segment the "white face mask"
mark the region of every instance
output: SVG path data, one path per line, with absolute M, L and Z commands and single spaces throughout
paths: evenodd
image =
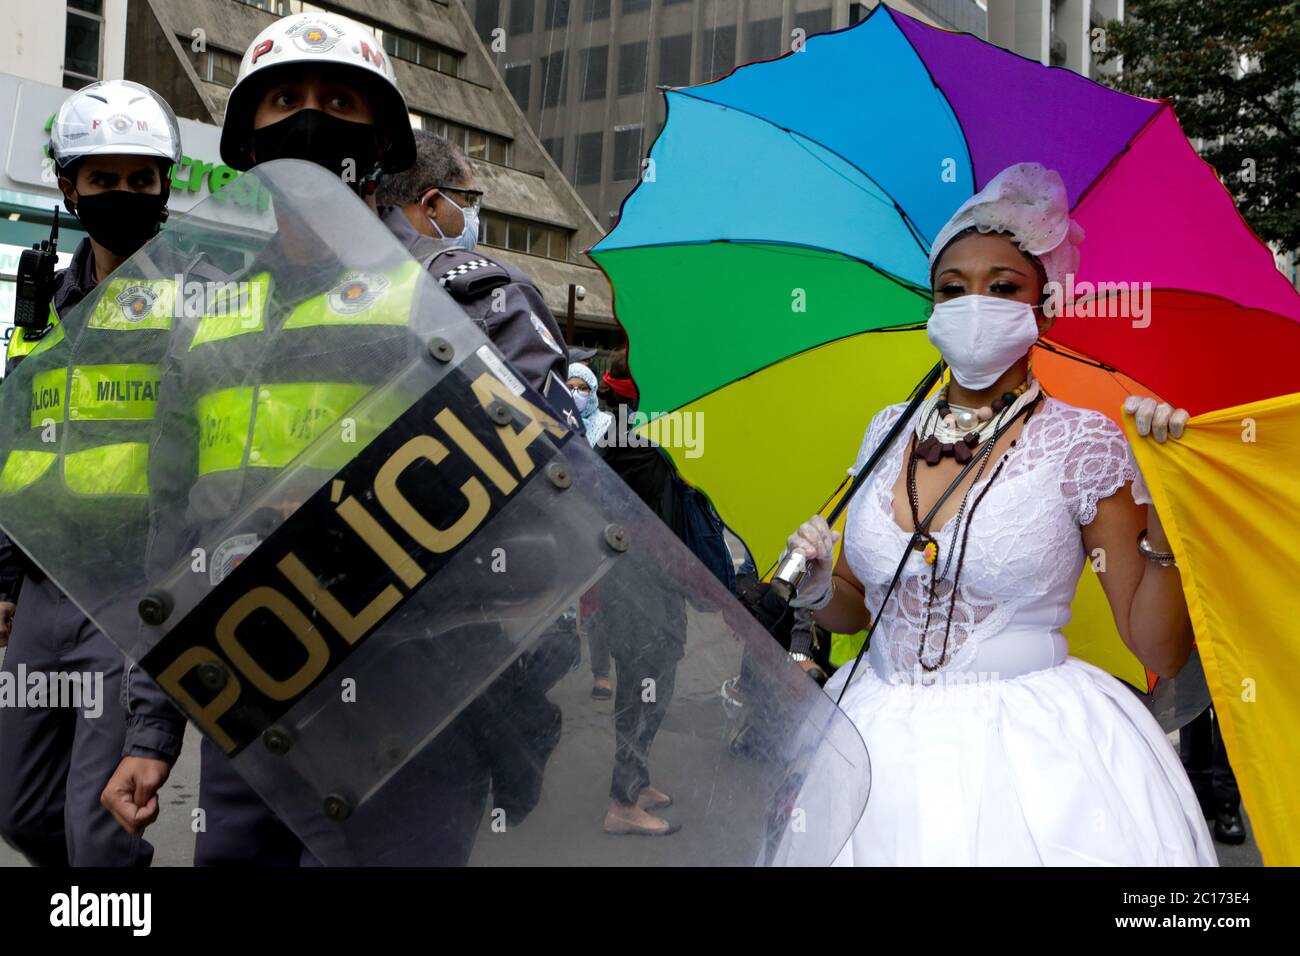
M 927 334 L 930 341 L 939 351 L 960 385 L 970 389 L 983 389 L 991 385 L 1031 348 L 1039 334 L 1032 306 L 1019 301 L 980 295 L 965 295 L 935 305 L 927 324 Z

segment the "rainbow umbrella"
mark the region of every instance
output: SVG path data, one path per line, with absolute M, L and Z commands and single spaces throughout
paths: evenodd
M 1259 844 L 1269 862 L 1300 862 L 1300 774 L 1277 772 L 1300 764 L 1299 599 L 1288 580 L 1300 551 L 1300 505 L 1293 477 L 1300 423 L 1300 300 L 1238 213 L 1229 195 L 1186 140 L 1168 102 L 1126 96 L 1064 69 L 1047 68 L 974 38 L 936 29 L 882 6 L 853 28 L 810 38 L 801 50 L 740 68 L 713 83 L 667 91 L 668 121 L 616 226 L 590 253 L 611 280 L 644 412 L 700 416 L 694 443 L 669 449 L 686 478 L 706 489 L 763 568 L 772 566 L 788 532 L 834 496 L 876 410 L 903 399 L 938 358 L 923 333 L 930 300 L 926 251 L 956 207 L 1007 165 L 1034 160 L 1061 173 L 1085 237 L 1075 281 L 1076 313 L 1059 320 L 1032 360 L 1048 394 L 1122 420 L 1121 401 L 1129 392 L 1155 396 L 1192 412 L 1192 440 L 1157 449 L 1134 443 L 1177 553 L 1211 690 Z M 1148 675 L 1121 643 L 1095 575 L 1088 572 L 1076 596 L 1071 651 L 1148 690 Z M 1232 423 L 1252 418 L 1267 425 L 1259 441 L 1229 440 Z M 1256 690 L 1255 703 L 1241 701 L 1243 680 Z M 1221 522 L 1256 533 L 1216 534 Z M 1223 579 L 1225 561 L 1240 570 Z

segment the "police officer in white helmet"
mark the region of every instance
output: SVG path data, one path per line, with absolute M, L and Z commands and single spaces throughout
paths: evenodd
M 35 865 L 147 866 L 154 852 L 147 842 L 120 829 L 98 800 L 102 786 L 124 752 L 152 754 L 161 743 L 149 730 L 131 733 L 122 706 L 123 655 L 8 538 L 0 535 L 0 618 L 13 618 L 13 630 L 0 626 L 0 646 L 9 643 L 3 664 L 6 679 L 23 675 L 88 675 L 80 708 L 48 698 L 43 705 L 0 708 L 0 835 Z M 68 268 L 58 273 L 48 319 L 43 330 L 17 329 L 5 357 L 8 370 L 40 348 L 39 360 L 55 377 L 71 363 L 71 342 L 87 331 L 66 327 L 72 308 L 151 238 L 166 219 L 171 170 L 181 151 L 177 122 L 167 102 L 146 87 L 126 80 L 95 82 L 73 93 L 61 106 L 51 128 L 50 154 L 66 206 L 89 236 L 78 245 Z M 97 449 L 83 437 L 84 464 L 75 457 L 9 447 L 0 479 L 0 495 L 20 495 L 39 478 L 24 477 L 22 454 L 58 457 L 45 480 L 80 482 L 83 504 L 104 521 L 113 522 L 143 498 L 111 484 L 115 478 L 130 483 L 141 477 L 124 468 L 105 476 Z M 112 402 L 98 407 L 95 397 L 66 395 L 46 418 L 72 404 L 101 431 L 122 443 L 152 410 L 147 398 L 130 410 L 136 421 L 116 423 Z M 92 334 L 105 337 L 150 334 L 125 323 L 107 323 Z M 77 429 L 76 421 L 50 418 L 58 429 Z M 99 462 L 101 474 L 87 476 L 92 460 Z M 35 437 L 20 432 L 18 447 Z M 112 342 L 100 338 L 98 347 L 112 349 Z M 111 379 L 112 366 L 97 367 Z
M 336 14 L 320 12 L 281 18 L 258 35 L 247 50 L 228 101 L 221 143 L 222 159 L 241 171 L 272 160 L 297 159 L 313 162 L 339 176 L 373 210 L 377 210 L 374 192 L 380 174 L 403 170 L 415 160 L 415 145 L 407 108 L 386 53 L 367 28 Z M 214 744 L 204 740 L 199 798 L 209 823 L 196 842 L 195 864 L 257 863 L 267 865 L 292 865 L 313 860 L 294 832 L 267 807 Z M 297 355 L 319 355 L 335 346 L 321 344 L 327 335 L 351 335 L 357 343 L 349 351 L 361 355 L 368 325 L 360 316 L 350 325 L 332 323 L 327 330 L 304 325 L 276 333 L 282 354 L 274 346 L 258 347 L 259 333 L 208 341 L 196 333 L 193 348 L 180 349 L 195 365 L 214 362 L 202 356 L 209 349 L 223 350 L 227 361 L 246 362 L 262 380 L 258 388 L 274 389 L 279 381 L 295 381 Z M 126 756 L 108 784 L 102 798 L 124 828 L 139 834 L 158 817 L 157 794 L 180 748 L 157 759 Z M 465 786 L 459 777 L 448 777 L 433 785 L 429 798 L 448 809 L 447 834 L 429 836 L 437 845 L 420 858 L 463 863 L 482 815 L 483 769 L 476 765 L 473 789 Z M 136 679 L 131 690 L 132 710 L 162 724 L 170 722 L 178 739 L 184 722 L 148 679 Z M 200 461 L 195 477 L 196 486 L 216 483 L 239 471 L 205 473 Z M 277 302 L 274 288 L 267 310 L 301 308 L 313 300 Z M 365 363 L 351 363 L 356 384 L 367 384 Z M 187 393 L 187 377 L 183 372 L 171 395 Z M 333 382 L 313 383 L 321 393 L 334 386 Z M 302 294 L 319 298 L 323 290 L 307 289 Z M 302 346 L 285 346 L 292 334 Z M 260 328 L 276 327 L 270 317 Z M 479 761 L 477 751 L 465 759 Z

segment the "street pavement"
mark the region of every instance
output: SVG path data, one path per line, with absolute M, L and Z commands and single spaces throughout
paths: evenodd
M 676 805 L 660 813 L 682 827 L 678 833 L 660 838 L 609 836 L 600 831 L 609 802 L 608 792 L 613 752 L 613 702 L 591 699 L 591 673 L 585 644 L 582 664 L 553 687 L 549 697 L 564 710 L 564 736 L 547 764 L 545 785 L 539 806 L 521 823 L 496 832 L 486 814 L 471 860 L 471 865 L 657 865 L 687 852 L 692 859 L 724 859 L 739 866 L 752 863 L 758 853 L 761 830 L 773 778 L 760 764 L 727 753 L 727 722 L 718 691 L 722 681 L 738 672 L 739 656 L 735 645 L 706 633 L 720 626 L 715 616 L 691 613 L 686 657 L 679 664 L 673 703 L 656 740 L 651 757 L 652 783 L 675 796 Z M 162 793 L 160 819 L 147 833 L 155 848 L 154 866 L 190 866 L 195 842 L 190 822 L 198 805 L 199 735 L 191 726 L 187 731 L 184 750 Z M 1261 859 L 1247 820 L 1248 840 L 1238 848 L 1215 843 L 1221 866 L 1260 866 Z M 0 842 L 0 866 L 27 866 L 20 856 Z M 1171 746 L 1177 746 L 1177 733 L 1170 735 Z

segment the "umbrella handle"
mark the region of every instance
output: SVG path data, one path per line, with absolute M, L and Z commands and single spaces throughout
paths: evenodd
M 942 374 L 944 365 L 938 361 L 915 388 L 908 406 L 896 420 L 886 435 L 870 455 L 828 517 L 828 524 L 833 526 L 847 507 L 853 497 L 873 471 L 886 452 L 908 426 L 918 409 Z M 800 553 L 792 552 L 781 561 L 771 580 L 772 588 L 785 602 L 797 594 L 798 588 L 807 571 L 806 561 Z

